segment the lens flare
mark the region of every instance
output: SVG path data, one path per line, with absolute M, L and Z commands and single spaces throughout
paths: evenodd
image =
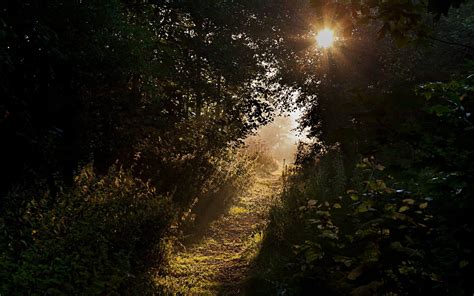
M 324 48 L 328 48 L 332 46 L 334 42 L 334 33 L 332 30 L 328 29 L 324 29 L 320 31 L 316 37 L 316 39 L 318 46 Z

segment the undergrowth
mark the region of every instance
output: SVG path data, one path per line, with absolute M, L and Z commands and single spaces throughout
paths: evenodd
M 166 268 L 170 253 L 186 226 L 193 225 L 195 219 L 203 220 L 209 213 L 204 211 L 213 209 L 218 213 L 220 205 L 228 207 L 235 195 L 247 188 L 252 179 L 252 161 L 229 149 L 223 157 L 209 159 L 207 178 L 198 191 L 200 195 L 186 197 L 193 202 L 184 209 L 180 199 L 175 203 L 173 192 L 165 194 L 150 183 L 137 178 L 133 168 L 127 169 L 115 165 L 104 175 L 97 175 L 92 165 L 84 166 L 74 178 L 72 186 L 58 182 L 53 188 L 44 184 L 34 184 L 31 189 L 19 187 L 9 193 L 2 209 L 0 223 L 0 295 L 69 295 L 79 293 L 83 295 L 148 295 L 165 293 L 155 284 L 156 273 Z
M 74 184 L 71 188 L 60 187 L 58 192 L 54 194 L 46 189 L 40 194 L 18 189 L 11 192 L 7 198 L 9 211 L 5 213 L 0 221 L 1 248 L 0 289 L 2 295 L 61 295 L 74 294 L 81 290 L 81 295 L 93 295 L 102 294 L 115 295 L 133 291 L 130 285 L 143 275 L 151 259 L 155 262 L 163 260 L 160 241 L 164 237 L 173 218 L 171 201 L 169 197 L 156 194 L 155 187 L 132 176 L 130 172 L 118 167 L 112 167 L 106 176 L 95 176 L 91 164 L 82 169 L 75 178 Z
M 316 292 L 325 295 L 406 295 L 431 293 L 437 295 L 461 295 L 469 289 L 470 256 L 467 241 L 458 239 L 459 235 L 466 237 L 469 230 L 452 228 L 446 222 L 447 215 L 440 210 L 441 203 L 434 195 L 430 195 L 419 184 L 423 181 L 422 177 L 412 184 L 397 182 L 385 168 L 372 157 L 361 159 L 354 171 L 351 179 L 347 180 L 339 148 L 330 149 L 316 159 L 312 158 L 288 172 L 286 185 L 279 204 L 272 209 L 270 225 L 266 232 L 262 250 L 256 263 L 253 275 L 247 284 L 248 295 L 312 295 Z M 425 184 L 434 178 L 433 172 L 426 171 L 424 175 Z

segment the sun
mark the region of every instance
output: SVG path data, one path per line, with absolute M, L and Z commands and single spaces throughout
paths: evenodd
M 334 42 L 334 32 L 331 30 L 326 28 L 322 30 L 321 30 L 316 37 L 317 45 L 323 48 L 328 48 L 332 46 Z

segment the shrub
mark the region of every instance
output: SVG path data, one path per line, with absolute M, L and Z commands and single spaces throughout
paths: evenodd
M 160 241 L 167 229 L 172 217 L 171 205 L 167 197 L 156 194 L 154 188 L 147 183 L 133 177 L 130 172 L 114 167 L 104 176 L 96 176 L 90 165 L 82 169 L 75 179 L 74 187 L 61 189 L 55 195 L 46 190 L 41 194 L 32 194 L 27 190 L 15 190 L 8 194 L 6 211 L 0 222 L 1 247 L 0 264 L 0 295 L 55 295 L 78 294 L 89 295 L 126 293 L 146 269 L 149 258 L 160 259 L 164 253 L 160 249 Z
M 403 295 L 432 293 L 438 295 L 460 295 L 469 290 L 470 258 L 469 245 L 463 241 L 470 229 L 452 227 L 443 211 L 446 205 L 429 195 L 420 182 L 411 188 L 404 187 L 386 172 L 385 168 L 373 158 L 364 158 L 356 167 L 353 179 L 344 186 L 344 173 L 339 151 L 329 150 L 312 163 L 308 162 L 291 172 L 279 206 L 272 210 L 272 219 L 258 264 L 258 271 L 268 284 L 266 292 L 277 289 L 282 293 L 293 295 L 305 295 L 311 291 L 319 291 L 325 295 Z M 425 172 L 428 180 L 435 179 L 433 173 Z

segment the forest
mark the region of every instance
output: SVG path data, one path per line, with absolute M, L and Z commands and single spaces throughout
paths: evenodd
M 474 2 L 467 0 L 19 0 L 3 0 L 0 4 L 0 295 L 356 295 L 473 295 L 474 176 Z

